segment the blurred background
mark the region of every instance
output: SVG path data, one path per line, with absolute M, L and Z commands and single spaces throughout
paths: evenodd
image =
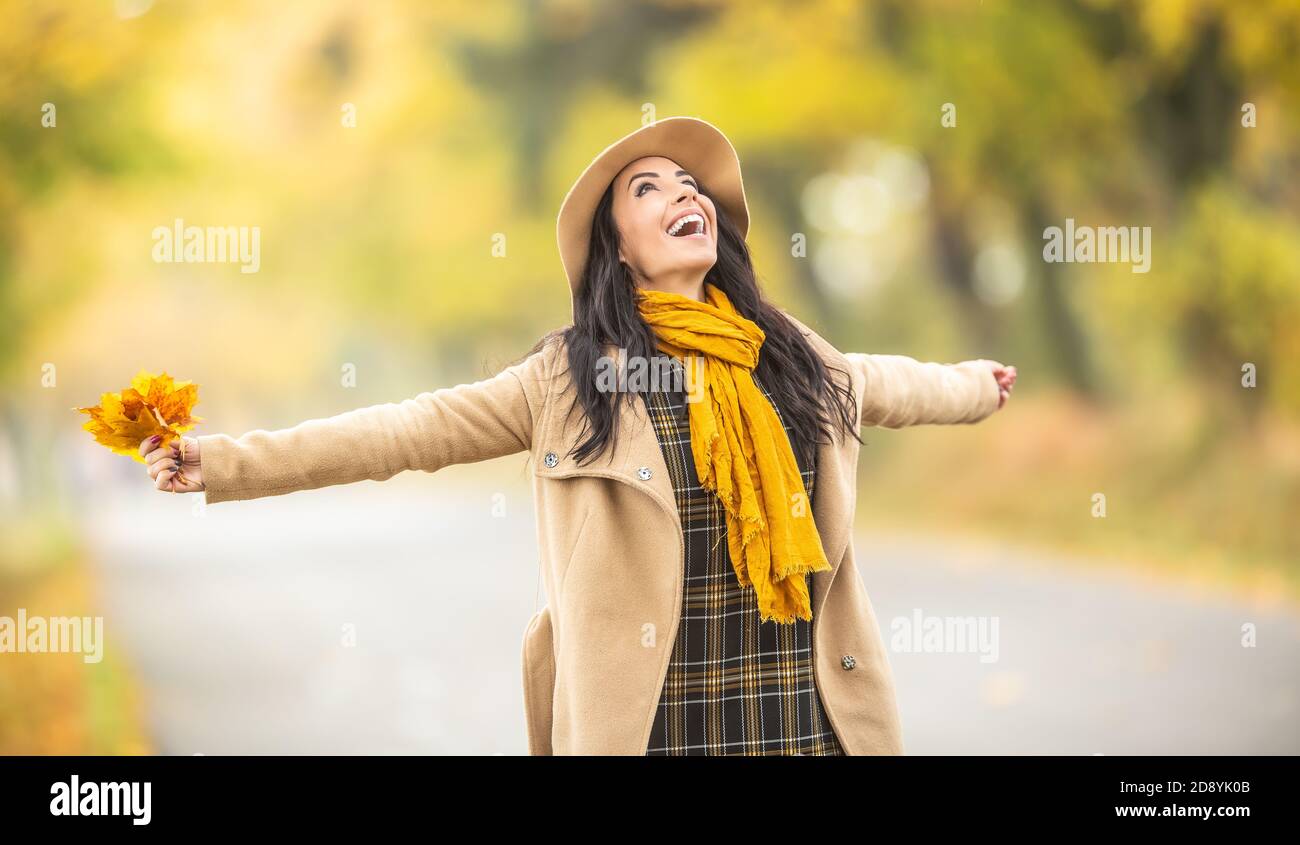
M 648 120 L 687 113 L 717 124 L 739 149 L 751 210 L 750 248 L 767 294 L 840 348 L 946 362 L 985 356 L 1019 367 L 1011 404 L 981 425 L 863 431 L 856 554 L 888 643 L 893 620 L 915 614 L 999 619 L 999 660 L 987 663 L 968 653 L 893 653 L 909 753 L 1300 753 L 1300 5 L 1292 0 L 737 2 L 720 1 L 284 2 L 8 2 L 0 53 L 0 616 L 102 616 L 104 656 L 0 653 L 0 753 L 526 753 L 519 659 L 526 621 L 543 603 L 525 456 L 218 507 L 155 491 L 142 465 L 94 444 L 78 412 L 144 369 L 199 383 L 198 434 L 278 428 L 495 374 L 571 314 L 553 233 L 566 189 L 599 150 Z M 1077 225 L 1151 227 L 1149 273 L 1125 263 L 1046 263 L 1044 229 Z M 259 227 L 260 264 L 155 262 L 154 228 L 184 225 Z M 449 589 L 475 596 L 459 611 L 440 598 Z

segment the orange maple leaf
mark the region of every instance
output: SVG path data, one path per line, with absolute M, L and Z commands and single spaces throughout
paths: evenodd
M 189 381 L 175 381 L 165 371 L 158 375 L 142 370 L 132 380 L 131 386 L 120 392 L 102 393 L 100 406 L 73 408 L 92 417 L 82 427 L 94 435 L 96 441 L 116 453 L 126 455 L 141 463 L 146 461 L 139 453 L 140 444 L 145 438 L 161 434 L 160 449 L 204 419 L 192 415 L 192 408 L 198 401 L 197 384 Z

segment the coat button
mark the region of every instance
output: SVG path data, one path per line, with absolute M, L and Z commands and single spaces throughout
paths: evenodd
M 855 658 L 851 655 L 846 654 L 842 658 L 841 662 L 844 669 L 849 670 L 853 669 L 856 664 Z
M 638 475 L 641 480 L 649 480 L 652 476 L 652 471 L 649 467 L 643 466 L 638 469 Z
M 558 457 L 555 452 L 549 451 L 544 455 L 544 463 L 548 468 L 552 468 L 556 466 L 558 462 Z

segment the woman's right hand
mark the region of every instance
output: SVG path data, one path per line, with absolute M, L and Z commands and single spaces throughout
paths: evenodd
M 160 447 L 151 436 L 140 443 L 140 453 L 145 458 L 148 474 L 154 481 L 157 489 L 168 492 L 180 493 L 199 492 L 206 489 L 202 478 L 199 441 L 195 438 L 181 435 L 185 452 L 183 465 L 179 456 L 179 444 L 174 442 L 165 447 Z M 179 464 L 182 478 L 176 477 Z

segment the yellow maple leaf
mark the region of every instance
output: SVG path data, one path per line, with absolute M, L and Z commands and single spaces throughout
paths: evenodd
M 139 453 L 140 444 L 145 438 L 161 434 L 160 449 L 204 419 L 192 414 L 192 408 L 198 401 L 197 384 L 189 381 L 175 381 L 168 373 L 154 374 L 142 369 L 132 380 L 131 386 L 119 392 L 102 393 L 100 406 L 73 408 L 92 417 L 82 427 L 94 435 L 96 441 L 116 453 L 126 455 L 141 463 L 146 461 Z

